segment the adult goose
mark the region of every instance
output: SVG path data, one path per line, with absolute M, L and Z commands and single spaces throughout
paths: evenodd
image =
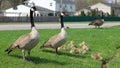
M 103 16 L 102 15 L 101 19 L 97 19 L 93 20 L 90 24 L 89 22 L 89 25 L 94 25 L 96 29 L 98 27 L 99 29 L 101 25 L 102 26 L 104 22 Z
M 65 43 L 67 39 L 67 34 L 64 27 L 63 16 L 65 15 L 62 13 L 60 13 L 60 17 L 61 29 L 60 33 L 57 34 L 53 36 L 43 43 L 43 45 L 39 48 L 50 47 L 54 48 L 56 53 L 58 54 L 58 47 L 59 47 Z
M 30 60 L 30 53 L 31 49 L 32 49 L 38 44 L 39 40 L 39 33 L 36 28 L 34 23 L 33 14 L 35 10 L 36 12 L 36 8 L 34 3 L 31 3 L 30 14 L 31 28 L 31 32 L 27 34 L 20 36 L 15 42 L 10 45 L 11 46 L 4 51 L 8 53 L 8 54 L 16 48 L 18 48 L 22 50 L 23 61 L 24 59 L 25 61 L 25 51 L 28 51 L 28 60 Z

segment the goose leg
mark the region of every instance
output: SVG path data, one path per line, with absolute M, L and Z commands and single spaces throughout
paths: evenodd
M 58 54 L 58 51 L 56 47 L 55 50 L 56 54 Z
M 28 61 L 30 61 L 30 51 L 28 51 Z
M 22 50 L 23 61 L 24 59 L 25 61 L 25 50 Z

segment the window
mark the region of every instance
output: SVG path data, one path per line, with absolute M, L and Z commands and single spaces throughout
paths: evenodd
M 66 8 L 67 7 L 66 3 L 64 7 Z
M 50 3 L 50 6 L 52 6 L 52 3 Z
M 72 5 L 71 4 L 70 9 L 72 9 Z

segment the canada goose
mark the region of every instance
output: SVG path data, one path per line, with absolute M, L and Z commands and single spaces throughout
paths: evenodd
M 108 68 L 108 64 L 112 59 L 116 57 L 114 54 L 113 56 L 106 59 L 103 59 L 102 61 L 101 68 Z
M 95 54 L 91 54 L 91 57 L 96 60 L 102 60 L 103 58 L 101 54 L 102 53 L 99 53 Z
M 103 26 L 104 20 L 102 15 L 101 19 L 97 19 L 93 20 L 90 24 L 89 22 L 89 25 L 94 25 L 96 29 L 98 27 L 99 29 L 102 24 Z
M 79 46 L 82 46 L 82 49 L 88 51 L 89 49 L 88 45 L 84 42 L 84 41 L 80 43 Z
M 79 53 L 79 48 L 72 48 L 70 51 L 70 53 L 75 54 Z
M 60 16 L 61 28 L 61 32 L 55 35 L 50 38 L 45 42 L 44 43 L 40 48 L 46 47 L 50 47 L 55 48 L 55 51 L 58 55 L 58 47 L 59 47 L 65 43 L 67 39 L 67 34 L 64 28 L 63 15 L 65 14 L 61 13 Z
M 100 60 L 102 62 L 101 67 L 102 68 L 108 68 L 108 63 L 113 59 L 116 57 L 116 52 L 112 57 L 106 58 L 106 59 L 102 57 L 101 53 L 96 53 L 98 54 L 91 54 L 91 57 L 96 60 Z
M 72 48 L 70 51 L 70 53 L 72 53 L 79 54 L 77 53 L 82 54 L 88 53 L 86 52 L 88 51 L 81 48 Z
M 25 51 L 28 51 L 28 60 L 30 60 L 30 52 L 32 48 L 33 48 L 38 44 L 39 40 L 39 34 L 36 28 L 35 28 L 33 16 L 33 12 L 36 11 L 36 8 L 34 3 L 31 3 L 30 14 L 31 28 L 31 32 L 27 34 L 20 36 L 13 44 L 12 42 L 11 46 L 7 49 L 4 51 L 9 53 L 8 54 L 13 50 L 18 47 L 18 48 L 22 50 L 23 61 L 24 59 L 25 61 Z
M 73 40 L 71 41 L 69 41 L 71 42 L 67 45 L 69 49 L 74 48 L 76 47 Z
M 58 50 L 65 50 L 69 49 L 65 46 L 63 45 L 59 47 L 58 46 Z
M 85 41 L 81 41 L 83 42 L 79 43 L 79 47 L 80 46 L 86 45 Z

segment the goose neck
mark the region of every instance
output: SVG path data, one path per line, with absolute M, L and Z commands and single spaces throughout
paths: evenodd
M 60 18 L 61 28 L 65 27 L 64 26 L 63 17 L 64 16 L 60 15 Z
M 34 22 L 33 16 L 33 12 L 34 11 L 30 10 L 30 15 L 31 27 L 35 27 Z

